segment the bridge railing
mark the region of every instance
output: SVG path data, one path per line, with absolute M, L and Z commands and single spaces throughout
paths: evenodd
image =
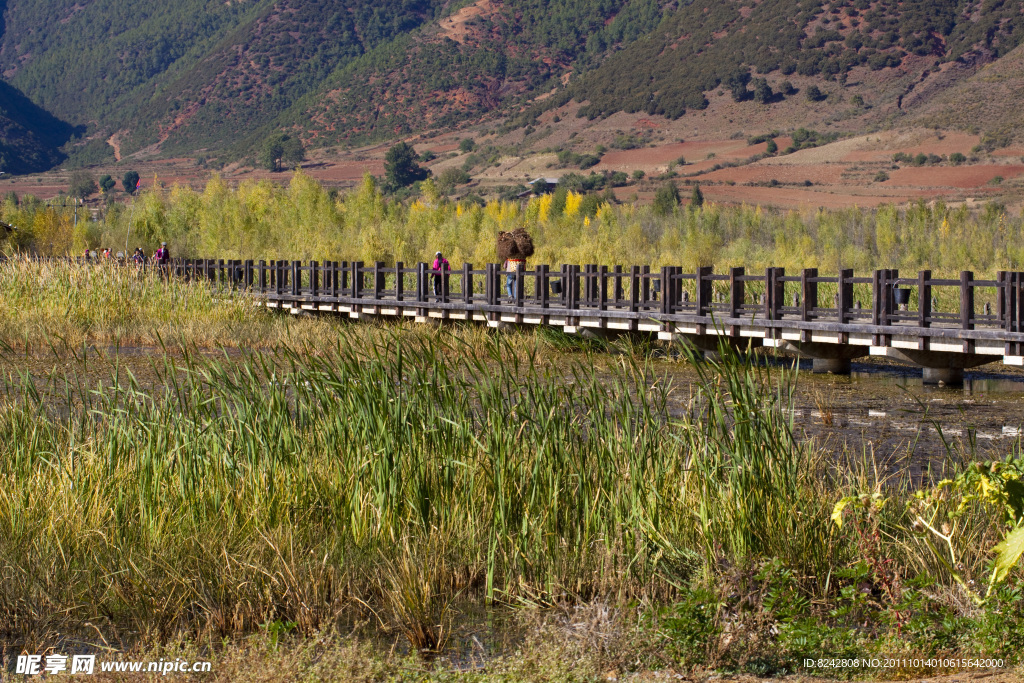
M 844 331 L 880 334 L 879 328 L 1001 330 L 1011 337 L 1024 334 L 1024 272 L 999 271 L 994 279 L 977 278 L 972 271 L 962 271 L 957 278 L 937 278 L 927 269 L 908 277 L 893 269 L 880 269 L 859 277 L 849 268 L 827 276 L 812 268 L 788 273 L 784 268 L 772 267 L 752 273 L 739 266 L 721 274 L 706 266 L 687 273 L 679 266 L 608 266 L 592 264 L 541 265 L 511 273 L 492 263 L 479 268 L 468 263 L 447 272 L 432 270 L 427 263 L 386 265 L 382 262 L 267 260 L 175 259 L 159 272 L 214 287 L 217 291 L 247 293 L 280 302 L 363 304 L 399 304 L 420 309 L 470 309 L 499 313 L 556 311 L 566 315 L 658 320 L 667 324 L 681 320 L 717 321 L 730 326 L 757 321 L 766 325 L 841 326 Z M 101 266 L 118 266 L 118 261 L 102 261 Z M 123 267 L 137 267 L 129 260 Z M 48 262 L 54 259 L 28 259 Z
M 934 278 L 928 269 L 911 277 L 901 277 L 896 269 L 879 269 L 864 277 L 846 268 L 835 275 L 821 275 L 817 269 L 804 269 L 793 275 L 776 266 L 755 274 L 738 267 L 717 275 L 710 266 L 687 272 L 672 265 L 653 271 L 647 266 L 539 265 L 530 270 L 507 272 L 494 263 L 478 269 L 469 264 L 442 273 L 424 264 L 387 266 L 381 262 L 319 261 L 176 259 L 168 270 L 188 280 L 207 282 L 220 290 L 234 290 L 287 299 L 415 302 L 427 305 L 492 306 L 510 308 L 551 308 L 639 315 L 712 317 L 724 319 L 758 319 L 772 321 L 833 322 L 846 325 L 985 328 L 1021 331 L 1020 314 L 1024 291 L 1024 273 L 1000 271 L 995 279 L 979 279 L 966 270 L 957 278 Z

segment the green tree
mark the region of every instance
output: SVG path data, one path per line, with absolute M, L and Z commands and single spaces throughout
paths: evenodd
M 681 201 L 678 188 L 674 182 L 668 182 L 657 190 L 654 198 L 653 207 L 656 214 L 663 216 L 671 214 Z
M 68 190 L 68 195 L 75 198 L 83 200 L 89 196 L 96 193 L 99 189 L 95 179 L 92 174 L 84 170 L 74 171 L 70 178 Z
M 691 207 L 701 207 L 704 203 L 704 197 L 699 184 L 695 184 L 691 195 L 690 204 Z
M 439 174 L 437 181 L 437 185 L 438 189 L 441 193 L 446 195 L 450 194 L 455 190 L 456 186 L 466 184 L 471 180 L 470 175 L 460 168 L 454 167 L 446 169 Z
M 806 91 L 806 97 L 808 101 L 814 102 L 818 102 L 826 99 L 827 95 L 820 90 L 817 85 L 810 85 Z
M 116 181 L 108 174 L 104 174 L 99 180 L 99 186 L 101 191 L 105 194 L 107 194 L 116 187 Z
M 387 186 L 393 191 L 418 181 L 426 179 L 429 175 L 429 171 L 419 166 L 417 162 L 417 156 L 413 147 L 405 142 L 400 142 L 391 147 L 385 155 L 385 172 Z
M 774 139 L 768 139 L 766 146 L 766 152 L 769 154 L 773 154 L 777 153 L 778 149 L 778 145 Z
M 742 70 L 734 73 L 727 78 L 725 84 L 731 91 L 733 100 L 737 102 L 745 101 L 750 95 L 750 91 L 746 88 L 751 79 L 751 75 L 748 70 Z
M 279 172 L 281 169 L 281 163 L 284 153 L 284 147 L 282 139 L 283 135 L 278 134 L 270 137 L 264 143 L 259 156 L 259 164 L 266 169 L 272 172 Z
M 130 195 L 134 194 L 137 188 L 140 177 L 136 171 L 126 171 L 122 178 L 122 187 L 124 191 Z
M 296 166 L 306 159 L 306 151 L 300 139 L 295 136 L 285 136 L 283 143 L 284 148 L 281 160 L 286 166 L 291 167 Z
M 284 168 L 299 164 L 305 159 L 305 149 L 301 141 L 298 137 L 288 135 L 284 133 L 278 133 L 268 137 L 265 141 L 258 158 L 259 164 L 263 167 L 273 172 L 280 172 Z
M 754 80 L 754 84 L 753 97 L 756 102 L 763 104 L 770 103 L 774 97 L 774 93 L 772 89 L 765 78 L 759 78 Z
M 476 145 L 474 140 L 470 138 L 463 138 L 459 144 L 459 148 L 460 152 L 464 153 L 468 153 L 474 150 Z

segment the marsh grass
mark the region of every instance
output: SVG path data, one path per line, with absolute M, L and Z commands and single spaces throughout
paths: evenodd
M 869 552 L 886 559 L 895 578 L 927 571 L 951 597 L 958 589 L 910 532 L 910 515 L 900 501 L 863 519 L 863 531 L 877 543 L 865 544 L 858 525 L 835 526 L 829 516 L 838 497 L 879 483 L 865 470 L 859 482 L 829 466 L 821 449 L 794 433 L 791 420 L 795 371 L 772 369 L 723 347 L 719 361 L 694 363 L 699 379 L 686 394 L 643 352 L 623 348 L 605 364 L 596 364 L 588 348 L 548 363 L 536 337 L 338 326 L 332 344 L 275 347 L 217 358 L 188 347 L 154 357 L 151 377 L 144 382 L 118 363 L 101 383 L 56 367 L 48 376 L 9 375 L 0 386 L 0 564 L 0 621 L 5 639 L 45 644 L 61 633 L 87 631 L 113 643 L 164 642 L 177 637 L 219 638 L 259 631 L 267 624 L 292 624 L 301 635 L 368 620 L 428 651 L 445 647 L 459 602 L 546 607 L 592 603 L 668 605 L 698 586 L 748 585 L 766 561 L 779 562 L 793 578 L 795 593 L 830 605 L 850 583 L 843 573 Z M 992 512 L 977 504 L 969 512 L 979 531 L 965 537 L 960 559 L 969 575 L 984 576 Z M 686 399 L 687 411 L 673 414 L 669 404 Z M 902 502 L 910 489 L 893 493 Z

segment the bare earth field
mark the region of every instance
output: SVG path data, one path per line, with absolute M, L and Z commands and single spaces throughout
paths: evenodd
M 959 132 L 943 132 L 920 128 L 846 137 L 824 146 L 756 159 L 766 151 L 766 143 L 748 146 L 745 136 L 684 140 L 647 118 L 618 114 L 593 124 L 573 118 L 551 127 L 539 141 L 521 140 L 518 148 L 533 148 L 532 152 L 506 153 L 494 161 L 471 168 L 472 182 L 459 190 L 493 195 L 503 187 L 524 184 L 537 177 L 557 177 L 581 170 L 558 167 L 557 156 L 548 148 L 563 139 L 582 152 L 591 144 L 606 144 L 622 133 L 646 135 L 644 147 L 626 150 L 607 148 L 598 165 L 581 173 L 619 171 L 629 174 L 642 170 L 647 177 L 616 190 L 619 199 L 647 201 L 671 169 L 678 184 L 698 182 L 710 201 L 771 205 L 783 208 L 838 208 L 939 200 L 970 205 L 999 200 L 1014 212 L 1020 211 L 1019 191 L 1024 185 L 1024 149 L 1010 148 L 972 154 L 980 136 Z M 301 168 L 329 187 L 348 188 L 357 184 L 366 173 L 383 176 L 386 143 L 345 151 L 314 151 Z M 118 180 L 128 168 L 140 172 L 143 190 L 156 186 L 187 185 L 199 190 L 215 171 L 188 158 L 156 160 L 126 159 L 112 166 L 89 169 L 97 176 L 108 173 Z M 437 157 L 428 165 L 436 175 L 451 167 L 463 167 L 470 155 L 458 152 L 459 139 L 473 136 L 472 132 L 449 133 L 410 140 L 420 152 L 431 150 Z M 67 188 L 70 172 L 57 170 L 43 174 L 0 179 L 0 193 L 31 194 L 48 200 Z M 230 184 L 266 179 L 286 184 L 291 172 L 273 173 L 232 164 L 217 171 Z M 900 152 L 912 157 L 919 154 L 945 156 L 960 152 L 969 158 L 962 166 L 951 166 L 948 161 L 922 166 L 893 161 L 893 155 Z M 475 136 L 479 150 L 490 144 L 502 148 L 521 132 L 500 137 L 493 133 Z M 787 134 L 775 138 L 780 151 L 793 143 Z M 114 194 L 115 201 L 126 199 L 119 189 Z

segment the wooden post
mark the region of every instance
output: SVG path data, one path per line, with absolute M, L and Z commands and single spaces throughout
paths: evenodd
M 549 308 L 549 266 L 545 264 L 537 266 L 536 271 L 537 275 L 536 280 L 536 290 L 539 297 L 540 306 L 543 310 Z
M 384 261 L 374 261 L 374 299 L 379 301 L 379 300 L 384 298 L 384 293 L 387 288 L 387 272 L 384 267 Z
M 784 276 L 785 270 L 784 268 L 773 267 L 766 270 L 766 278 L 765 317 L 769 320 L 777 320 L 781 318 L 781 308 L 784 302 L 784 283 L 780 278 Z
M 629 310 L 634 313 L 638 312 L 640 301 L 640 291 L 641 271 L 640 267 L 633 265 L 630 270 L 630 295 Z
M 467 306 L 471 306 L 473 299 L 473 285 L 472 264 L 464 261 L 462 269 L 462 279 L 463 301 Z
M 849 322 L 851 318 L 851 312 L 853 304 L 853 284 L 852 280 L 854 275 L 853 269 L 840 269 L 838 276 L 838 293 L 839 297 L 837 317 L 840 324 L 845 324 Z
M 885 282 L 884 271 L 879 269 L 874 271 L 872 277 L 872 324 L 877 326 L 882 324 L 884 305 L 884 296 Z
M 616 265 L 613 270 L 613 305 L 617 307 L 621 304 L 624 297 L 624 290 L 622 282 L 623 276 L 623 269 L 621 265 Z
M 485 287 L 486 304 L 490 306 L 497 305 L 498 293 L 498 281 L 500 274 L 497 268 L 497 264 L 491 263 L 486 264 Z
M 897 307 L 895 303 L 895 291 L 899 277 L 899 273 L 898 269 L 889 269 L 884 271 L 885 281 L 885 290 L 883 320 L 883 324 L 888 326 L 893 324 L 893 318 Z
M 646 305 L 650 300 L 650 266 L 646 265 L 641 267 L 642 291 L 641 301 Z
M 357 299 L 362 297 L 363 283 L 363 275 L 362 270 L 364 263 L 360 261 L 351 263 L 351 280 L 352 298 Z
M 568 275 L 567 300 L 566 307 L 571 310 L 576 310 L 579 306 L 579 297 L 580 293 L 579 280 L 579 265 L 570 265 Z
M 312 260 L 310 263 L 310 285 L 311 295 L 314 297 L 318 297 L 320 293 L 320 265 L 318 261 Z
M 427 289 L 428 279 L 427 274 L 428 264 L 424 262 L 419 262 L 417 265 L 417 302 L 423 302 L 427 301 Z
M 1007 277 L 1007 271 L 997 271 L 997 282 L 996 297 L 997 295 L 996 309 L 997 323 L 1001 326 L 1004 318 L 1004 314 L 1006 303 L 1005 288 L 1004 284 Z
M 400 302 L 404 300 L 404 274 L 403 272 L 404 266 L 403 262 L 396 262 L 395 268 L 396 274 L 396 301 Z
M 671 300 L 671 289 L 670 285 L 671 281 L 671 267 L 667 266 L 662 266 L 660 277 L 662 295 L 661 306 L 661 313 L 667 315 L 672 313 L 670 302 Z
M 254 261 L 250 259 L 245 261 L 244 280 L 244 285 L 246 289 L 252 289 L 254 281 Z
M 801 319 L 804 321 L 811 321 L 814 310 L 818 304 L 818 282 L 815 280 L 818 276 L 818 269 L 814 268 L 802 270 L 801 279 Z
M 519 308 L 523 307 L 525 296 L 525 274 L 522 264 L 519 269 L 515 273 L 515 297 L 513 303 L 513 305 Z
M 302 274 L 301 270 L 302 266 L 301 261 L 296 260 L 292 262 L 292 296 L 298 296 L 301 294 Z
M 373 299 L 376 301 L 380 301 L 382 292 L 385 288 L 384 283 L 385 274 L 383 270 L 385 263 L 377 260 L 374 264 L 374 272 L 373 270 L 374 280 Z
M 735 267 L 730 269 L 730 290 L 729 317 L 734 318 L 740 317 L 745 300 L 745 282 L 741 278 L 746 275 L 744 267 Z
M 930 327 L 930 318 L 932 314 L 932 288 L 929 283 L 932 275 L 930 270 L 921 270 L 918 274 L 918 326 L 922 328 L 926 328 Z
M 713 268 L 709 266 L 702 266 L 697 268 L 696 273 L 696 315 L 701 316 L 707 316 L 713 312 L 713 282 L 710 278 L 713 273 Z
M 598 309 L 602 311 L 607 310 L 608 288 L 608 266 L 601 265 L 596 274 L 597 280 L 597 299 Z
M 975 329 L 973 319 L 975 303 L 974 288 L 970 283 L 974 276 L 973 271 L 962 271 L 960 281 L 960 294 L 961 304 L 960 308 L 961 328 L 965 330 Z
M 267 290 L 267 272 L 266 267 L 267 265 L 265 260 L 260 260 L 258 263 L 258 288 L 261 294 Z

